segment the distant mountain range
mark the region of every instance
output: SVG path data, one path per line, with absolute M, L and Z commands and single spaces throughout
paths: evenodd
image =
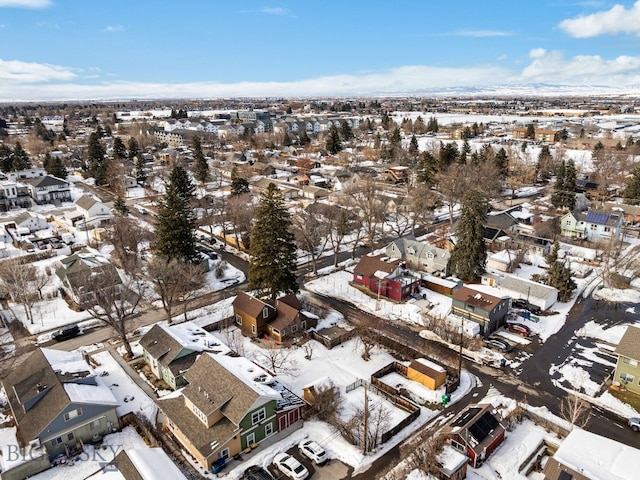
M 442 87 L 423 89 L 416 89 L 405 92 L 379 92 L 375 94 L 368 94 L 375 96 L 432 96 L 453 97 L 457 96 L 482 97 L 538 97 L 542 96 L 549 97 L 559 97 L 566 96 L 571 97 L 610 96 L 620 97 L 640 95 L 640 85 L 624 87 L 601 85 L 570 85 L 543 83 L 532 83 L 528 84 L 497 85 L 483 86 L 449 87 Z

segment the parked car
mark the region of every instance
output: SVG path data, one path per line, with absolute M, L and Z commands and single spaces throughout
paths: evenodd
M 531 331 L 529 327 L 525 325 L 518 323 L 508 323 L 505 325 L 505 329 L 511 332 L 527 337 L 531 335 Z
M 484 338 L 485 345 L 490 348 L 497 350 L 504 353 L 507 353 L 513 350 L 513 347 L 510 343 L 503 339 L 495 337 Z
M 71 325 L 60 329 L 52 334 L 52 338 L 57 341 L 63 341 L 77 336 L 81 333 L 78 325 Z
M 628 419 L 628 424 L 631 429 L 636 432 L 640 431 L 640 418 L 638 417 L 632 417 Z
M 315 464 L 320 465 L 324 464 L 328 459 L 326 452 L 316 441 L 312 440 L 308 440 L 301 442 L 298 446 L 300 453 L 306 457 L 312 460 Z
M 261 467 L 257 466 L 251 466 L 245 470 L 243 476 L 243 480 L 274 480 L 272 475 L 268 471 Z
M 274 458 L 273 462 L 280 471 L 286 476 L 292 480 L 303 480 L 309 477 L 309 471 L 294 457 L 285 453 L 279 453 Z
M 513 299 L 511 303 L 512 307 L 522 309 L 528 310 L 530 312 L 535 314 L 539 314 L 541 311 L 540 307 L 537 306 L 532 304 L 526 300 L 524 299 Z

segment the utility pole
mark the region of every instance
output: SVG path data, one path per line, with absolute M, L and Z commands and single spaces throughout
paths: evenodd
M 363 454 L 366 455 L 367 451 L 367 446 L 368 424 L 368 406 L 367 391 L 367 387 L 364 383 L 364 413 L 363 418 L 364 424 L 363 443 L 362 441 L 363 447 Z

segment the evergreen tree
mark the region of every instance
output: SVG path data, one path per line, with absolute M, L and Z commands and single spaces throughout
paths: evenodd
M 159 205 L 156 221 L 156 240 L 155 249 L 158 255 L 166 260 L 179 259 L 187 263 L 195 263 L 198 259 L 198 253 L 196 249 L 196 218 L 191 205 L 195 187 L 191 182 L 186 171 L 181 166 L 175 166 L 170 175 L 164 196 Z
M 556 207 L 561 207 L 565 206 L 564 196 L 565 190 L 565 164 L 564 159 L 560 165 L 557 172 L 556 177 L 556 181 L 554 185 L 554 192 L 551 197 L 552 204 Z
M 428 151 L 424 151 L 420 156 L 417 167 L 417 179 L 418 181 L 427 185 L 430 187 L 434 185 L 436 177 L 437 169 L 437 159 Z
M 127 151 L 126 147 L 124 143 L 120 137 L 116 136 L 113 142 L 113 157 L 117 159 L 123 159 L 127 158 Z
M 401 137 L 400 130 L 397 126 L 392 133 L 392 134 L 389 140 L 392 146 L 398 146 L 401 142 Z
M 249 184 L 246 178 L 237 177 L 233 177 L 231 182 L 231 186 L 230 195 L 232 196 L 236 196 L 244 194 L 250 193 Z
M 471 153 L 471 148 L 467 138 L 464 138 L 464 139 L 460 153 L 458 159 L 458 163 L 462 165 L 466 165 L 468 158 Z
M 541 180 L 545 181 L 549 179 L 551 175 L 552 171 L 553 156 L 552 155 L 548 145 L 543 145 L 539 153 L 536 166 L 537 175 L 539 176 Z
M 494 162 L 501 175 L 503 179 L 507 177 L 508 173 L 508 167 L 509 161 L 507 153 L 503 146 L 495 155 Z
M 558 290 L 558 300 L 562 302 L 566 302 L 570 300 L 572 292 L 574 291 L 577 286 L 571 275 L 571 271 L 565 262 L 559 260 L 558 256 L 559 246 L 557 241 L 556 241 L 551 252 L 546 258 L 547 263 L 548 265 L 546 279 L 548 285 L 554 287 Z
M 486 222 L 486 204 L 481 194 L 474 189 L 466 193 L 462 201 L 462 209 L 456 232 L 456 243 L 450 258 L 450 267 L 453 274 L 465 281 L 469 281 L 484 273 L 487 255 L 484 239 L 484 234 Z
M 145 181 L 147 177 L 145 167 L 145 162 L 141 155 L 135 155 L 135 174 L 137 182 L 141 184 Z
M 294 236 L 291 230 L 292 221 L 289 213 L 285 206 L 282 195 L 274 184 L 270 183 L 265 193 L 261 196 L 259 205 L 256 210 L 253 229 L 251 234 L 250 249 L 251 259 L 249 264 L 248 285 L 248 290 L 257 291 L 259 296 L 269 298 L 274 302 L 279 293 L 289 294 L 298 292 L 298 286 L 296 278 L 297 258 Z
M 414 156 L 418 154 L 419 146 L 416 138 L 415 135 L 412 135 L 409 145 L 408 151 L 410 155 Z
M 129 209 L 121 195 L 117 195 L 114 201 L 113 208 L 113 209 L 116 213 L 117 214 L 125 216 L 129 213 Z
M 628 181 L 626 187 L 624 191 L 623 196 L 626 202 L 632 205 L 636 205 L 640 204 L 640 166 L 636 166 L 631 172 L 631 177 Z
M 348 122 L 345 119 L 342 123 L 342 129 L 341 127 L 342 133 L 342 137 L 344 141 L 348 141 L 354 137 L 353 132 L 351 127 Z
M 199 136 L 195 135 L 192 139 L 192 148 L 194 156 L 194 168 L 193 173 L 196 180 L 201 183 L 205 183 L 209 177 L 209 167 L 206 159 L 202 150 L 201 141 Z
M 7 145 L 2 143 L 0 146 L 0 169 L 4 172 L 10 172 L 12 168 L 13 158 L 13 150 Z
M 55 157 L 51 158 L 48 153 L 45 155 L 46 167 L 44 164 L 45 162 L 43 160 L 43 165 L 45 169 L 48 174 L 62 179 L 66 179 L 68 175 L 67 169 L 66 168 L 59 157 Z M 46 155 L 49 156 L 49 160 L 47 161 Z
M 284 147 L 291 146 L 293 143 L 289 134 L 286 130 L 283 135 L 282 146 Z
M 102 185 L 106 183 L 106 178 L 107 162 L 105 158 L 105 150 L 101 143 L 99 133 L 95 131 L 90 134 L 88 145 L 88 160 L 87 169 L 89 176 L 92 176 L 95 180 L 95 185 Z
M 436 133 L 438 132 L 439 128 L 438 122 L 436 117 L 434 116 L 429 119 L 429 120 L 426 128 L 427 132 Z
M 575 190 L 577 185 L 577 176 L 576 171 L 575 164 L 573 159 L 569 159 L 566 164 L 565 169 L 564 178 L 565 200 L 565 206 L 570 210 L 574 209 L 576 202 Z
M 458 151 L 456 142 L 451 142 L 444 144 L 441 141 L 439 152 L 439 168 L 441 172 L 444 172 L 451 164 L 455 163 L 458 157 Z
M 526 129 L 525 138 L 530 139 L 534 139 L 535 137 L 535 128 L 533 124 L 531 123 L 529 124 L 527 124 Z
M 299 144 L 302 145 L 307 145 L 311 143 L 311 139 L 310 139 L 306 130 L 307 129 L 302 129 L 302 133 L 299 136 Z
M 140 148 L 138 143 L 135 137 L 130 137 L 129 141 L 128 142 L 128 157 L 132 162 L 136 158 L 140 156 Z
M 23 148 L 20 142 L 16 142 L 15 146 L 13 150 L 12 166 L 12 170 L 15 171 L 27 169 L 31 167 L 31 161 L 27 153 Z
M 337 128 L 334 124 L 332 124 L 329 131 L 326 141 L 326 148 L 329 153 L 333 155 L 337 154 L 338 152 L 342 150 L 342 146 L 340 140 Z

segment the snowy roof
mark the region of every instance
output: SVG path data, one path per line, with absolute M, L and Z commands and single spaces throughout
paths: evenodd
M 142 480 L 181 480 L 186 478 L 178 468 L 161 448 L 146 448 L 142 449 L 138 449 L 123 451 Z M 117 468 L 121 469 L 119 460 Z
M 449 445 L 445 445 L 442 450 L 437 456 L 437 460 L 440 465 L 441 469 L 445 471 L 446 474 L 450 474 L 458 470 L 461 466 L 465 464 L 468 460 L 467 456 L 459 452 Z
M 557 461 L 590 479 L 599 480 L 634 480 L 638 478 L 638 474 L 635 468 L 629 467 L 640 465 L 640 450 L 607 438 L 579 429 L 573 429 L 562 443 L 554 456 Z
M 417 357 L 416 362 L 420 363 L 425 366 L 431 369 L 441 373 L 447 371 L 443 367 L 439 365 L 434 362 L 424 358 L 418 358 Z
M 267 384 L 273 382 L 274 378 L 264 370 L 246 358 L 242 357 L 216 356 L 215 360 L 222 366 L 255 392 L 261 396 L 280 399 L 281 395 Z
M 190 321 L 170 326 L 163 324 L 157 324 L 161 328 L 182 346 L 194 351 L 201 351 L 216 348 L 216 353 L 227 353 L 231 350 L 227 346 L 222 344 L 219 340 L 201 327 Z

